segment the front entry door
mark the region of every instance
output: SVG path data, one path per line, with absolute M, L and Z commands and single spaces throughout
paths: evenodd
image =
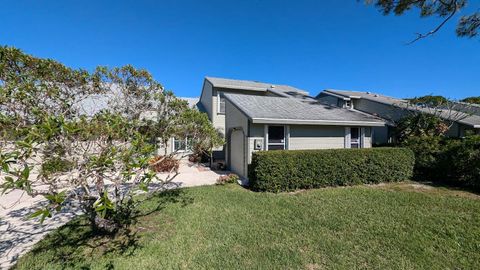
M 284 150 L 285 148 L 285 126 L 268 126 L 268 150 Z

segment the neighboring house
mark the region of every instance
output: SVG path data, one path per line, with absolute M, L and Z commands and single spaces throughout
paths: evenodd
M 369 92 L 352 91 L 327 89 L 321 92 L 316 98 L 317 99 L 340 107 L 363 112 L 380 117 L 389 121 L 387 126 L 374 129 L 374 141 L 377 143 L 386 143 L 392 140 L 392 133 L 394 122 L 408 115 L 409 111 L 421 111 L 427 113 L 433 113 L 447 120 L 453 121 L 453 124 L 449 131 L 448 136 L 457 137 L 463 137 L 468 129 L 479 134 L 480 128 L 480 107 L 473 105 L 462 103 L 457 103 L 451 104 L 451 107 L 443 110 L 434 110 L 430 107 L 409 104 L 408 100 L 400 99 Z

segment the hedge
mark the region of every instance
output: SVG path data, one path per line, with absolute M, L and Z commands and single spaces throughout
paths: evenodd
M 332 186 L 341 186 L 361 184 L 370 184 L 408 180 L 412 177 L 415 159 L 412 151 L 405 148 L 370 148 L 368 149 L 342 149 L 320 150 L 296 150 L 266 151 L 254 152 L 252 159 L 252 163 L 249 168 L 249 178 L 250 186 L 253 190 L 262 191 L 276 192 Z

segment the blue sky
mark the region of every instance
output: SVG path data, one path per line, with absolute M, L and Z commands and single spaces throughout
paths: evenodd
M 36 56 L 56 59 L 69 66 L 91 69 L 98 65 L 115 66 L 129 64 L 149 70 L 160 83 L 180 96 L 199 96 L 204 76 L 212 76 L 263 81 L 278 84 L 289 84 L 316 94 L 326 88 L 372 91 L 399 97 L 439 94 L 453 98 L 480 95 L 480 39 L 461 39 L 456 37 L 454 31 L 457 18 L 433 37 L 408 46 L 404 44 L 415 37 L 414 33 L 428 31 L 439 21 L 434 18 L 420 19 L 415 11 L 403 17 L 383 16 L 372 6 L 365 6 L 361 0 L 297 0 L 293 1 L 271 0 L 251 0 L 233 1 L 225 0 L 183 1 L 179 0 L 157 1 L 73 1 L 5 0 L 0 9 L 0 44 L 14 46 Z

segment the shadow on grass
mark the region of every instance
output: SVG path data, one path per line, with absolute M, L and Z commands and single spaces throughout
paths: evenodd
M 75 219 L 49 234 L 32 249 L 26 256 L 46 256 L 53 264 L 60 264 L 65 268 L 74 267 L 82 269 L 91 269 L 87 259 L 85 258 L 97 258 L 108 254 L 126 256 L 131 256 L 137 248 L 141 247 L 139 241 L 140 238 L 137 223 L 140 218 L 153 214 L 162 210 L 170 204 L 179 204 L 183 207 L 193 202 L 193 198 L 186 196 L 183 190 L 179 189 L 174 189 L 151 194 L 142 198 L 136 212 L 132 218 L 132 225 L 126 228 L 120 230 L 114 234 L 93 230 L 85 216 L 81 216 Z M 113 269 L 113 264 L 110 262 L 105 265 L 105 269 Z M 12 269 L 17 269 L 15 265 Z

